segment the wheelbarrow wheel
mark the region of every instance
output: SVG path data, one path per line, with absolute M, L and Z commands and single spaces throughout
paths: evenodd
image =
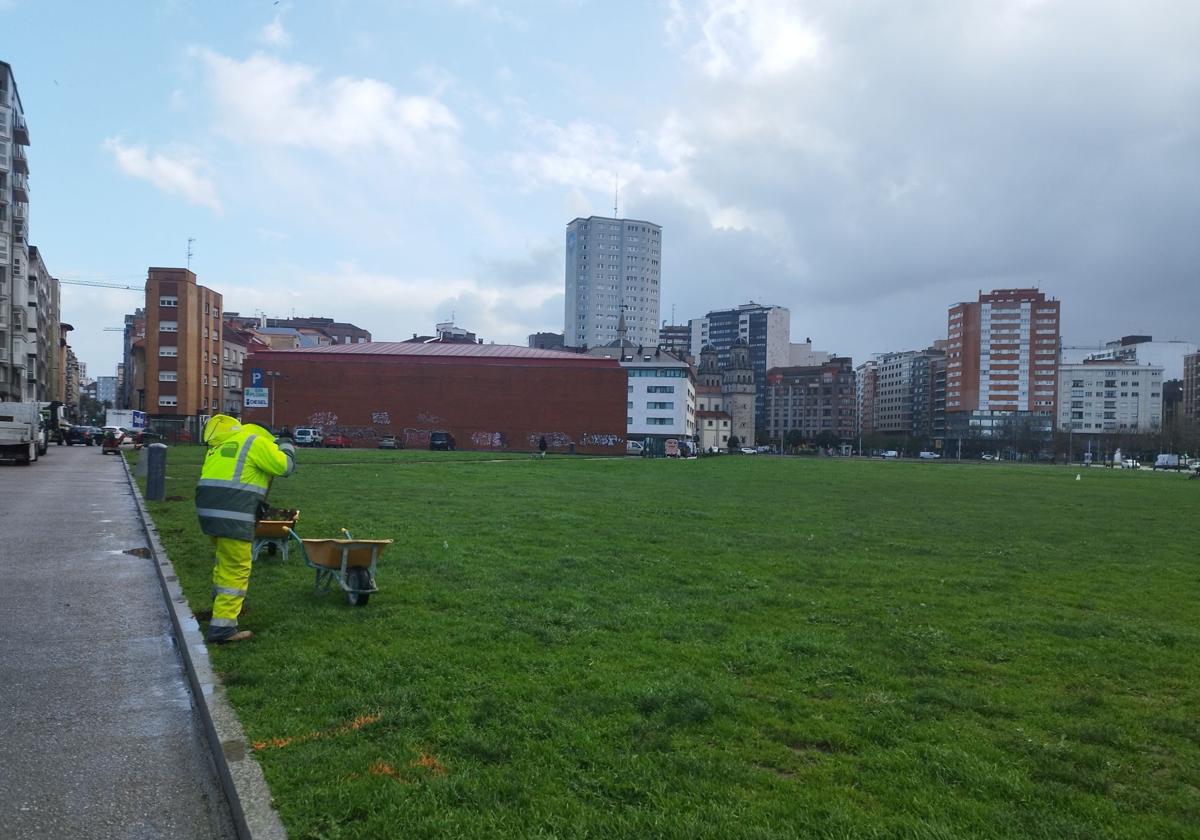
M 371 579 L 367 568 L 355 567 L 347 570 L 347 583 L 351 589 L 362 590 L 367 590 L 371 588 Z M 368 591 L 354 592 L 346 592 L 347 602 L 352 606 L 362 607 L 367 605 L 370 595 Z

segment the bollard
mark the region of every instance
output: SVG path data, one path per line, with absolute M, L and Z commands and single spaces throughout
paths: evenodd
M 146 490 L 146 500 L 160 501 L 165 498 L 165 486 L 167 455 L 167 445 L 156 443 L 145 448 L 148 456 Z
M 139 451 L 137 460 L 135 464 L 134 471 L 136 477 L 143 478 L 147 477 L 147 467 L 149 460 L 148 451 Z

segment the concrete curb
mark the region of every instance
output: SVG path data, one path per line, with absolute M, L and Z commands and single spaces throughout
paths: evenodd
M 241 840 L 286 840 L 287 834 L 277 812 L 272 805 L 270 792 L 239 721 L 226 696 L 224 688 L 212 669 L 203 636 L 183 594 L 172 564 L 159 539 L 157 531 L 126 459 L 122 454 L 121 460 L 139 512 L 174 630 L 176 640 L 207 738 L 220 782 L 226 796 L 238 835 Z

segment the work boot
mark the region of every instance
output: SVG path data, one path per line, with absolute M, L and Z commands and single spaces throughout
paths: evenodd
M 222 635 L 214 633 L 212 628 L 210 628 L 207 639 L 210 644 L 223 644 L 242 641 L 250 639 L 253 635 L 252 631 L 246 630 L 236 630 L 233 628 L 221 628 L 233 631 Z

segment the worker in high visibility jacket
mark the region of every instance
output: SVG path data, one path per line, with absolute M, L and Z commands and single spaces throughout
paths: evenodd
M 251 569 L 251 552 L 258 506 L 265 501 L 272 477 L 290 475 L 294 470 L 294 445 L 289 438 L 276 439 L 266 428 L 251 424 L 241 424 L 235 418 L 217 414 L 205 424 L 202 440 L 209 446 L 196 490 L 196 507 L 202 532 L 214 538 L 216 563 L 213 574 L 214 602 L 207 640 L 216 643 L 241 641 L 252 637 L 251 631 L 238 631 L 237 622 L 247 590 Z

